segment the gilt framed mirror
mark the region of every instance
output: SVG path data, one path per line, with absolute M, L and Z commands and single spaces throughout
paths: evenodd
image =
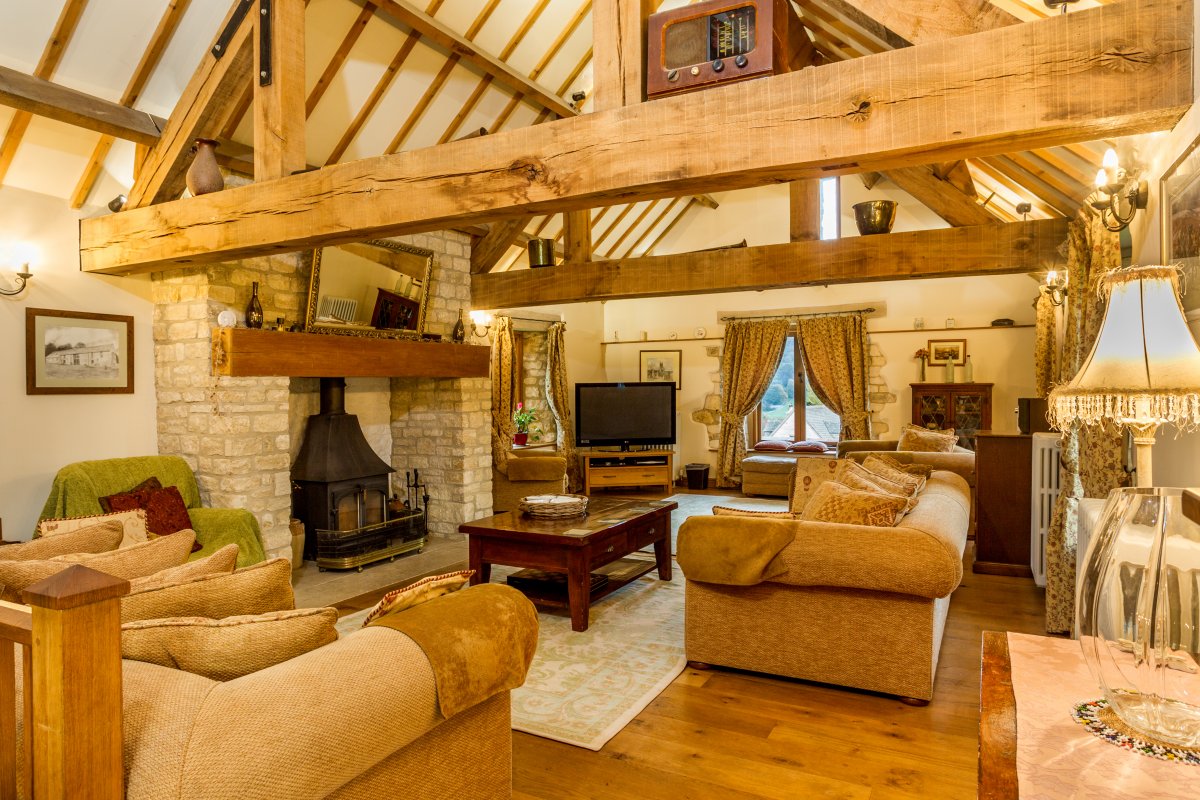
M 420 338 L 424 332 L 433 267 L 433 251 L 387 240 L 373 240 L 321 248 L 314 250 L 305 327 L 305 331 L 382 338 Z

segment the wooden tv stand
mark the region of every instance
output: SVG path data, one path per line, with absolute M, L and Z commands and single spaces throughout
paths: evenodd
M 662 486 L 669 493 L 673 491 L 673 450 L 647 450 L 628 452 L 581 452 L 584 477 L 584 494 L 590 495 L 593 488 L 612 487 Z

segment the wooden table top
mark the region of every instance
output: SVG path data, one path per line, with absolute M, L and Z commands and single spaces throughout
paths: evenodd
M 516 540 L 551 539 L 561 544 L 584 543 L 597 534 L 634 522 L 650 514 L 669 512 L 679 507 L 675 501 L 655 501 L 601 497 L 590 499 L 586 515 L 556 519 L 535 518 L 518 511 L 511 511 L 461 524 L 458 531 L 468 534 Z
M 1016 746 L 1017 740 L 1015 695 L 1012 687 L 1011 662 L 1006 632 L 985 631 L 983 635 L 982 654 L 982 674 L 980 699 L 979 800 L 1013 800 L 1019 796 L 1016 763 Z

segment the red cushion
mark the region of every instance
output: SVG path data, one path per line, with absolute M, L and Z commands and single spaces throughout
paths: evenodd
M 157 477 L 152 477 L 129 491 L 99 498 L 100 503 L 106 512 L 110 512 L 143 509 L 147 511 L 147 532 L 156 535 L 166 535 L 193 527 L 183 497 L 176 486 L 163 487 Z M 192 551 L 196 552 L 204 546 L 199 542 L 195 542 Z
M 753 449 L 757 451 L 786 451 L 790 443 L 785 440 L 763 440 L 754 445 Z
M 789 452 L 812 453 L 823 453 L 828 451 L 828 447 L 823 442 L 817 441 L 798 441 L 787 448 Z

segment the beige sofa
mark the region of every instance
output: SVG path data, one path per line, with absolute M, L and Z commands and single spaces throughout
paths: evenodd
M 693 661 L 889 693 L 919 704 L 930 700 L 951 594 L 960 583 L 971 501 L 970 489 L 960 474 L 939 470 L 932 474 L 912 511 L 892 528 L 735 516 L 699 516 L 686 519 L 679 532 L 678 559 L 685 576 L 685 622 L 687 658 Z M 771 562 L 773 576 L 747 586 L 696 581 L 696 549 L 701 541 L 764 541 L 780 536 L 793 537 Z
M 837 458 L 852 458 L 860 462 L 872 454 L 877 455 L 883 454 L 903 463 L 925 463 L 936 469 L 954 472 L 963 477 L 971 487 L 975 487 L 975 452 L 957 445 L 952 452 L 940 453 L 905 451 L 897 450 L 898 440 L 845 440 L 838 443 Z

